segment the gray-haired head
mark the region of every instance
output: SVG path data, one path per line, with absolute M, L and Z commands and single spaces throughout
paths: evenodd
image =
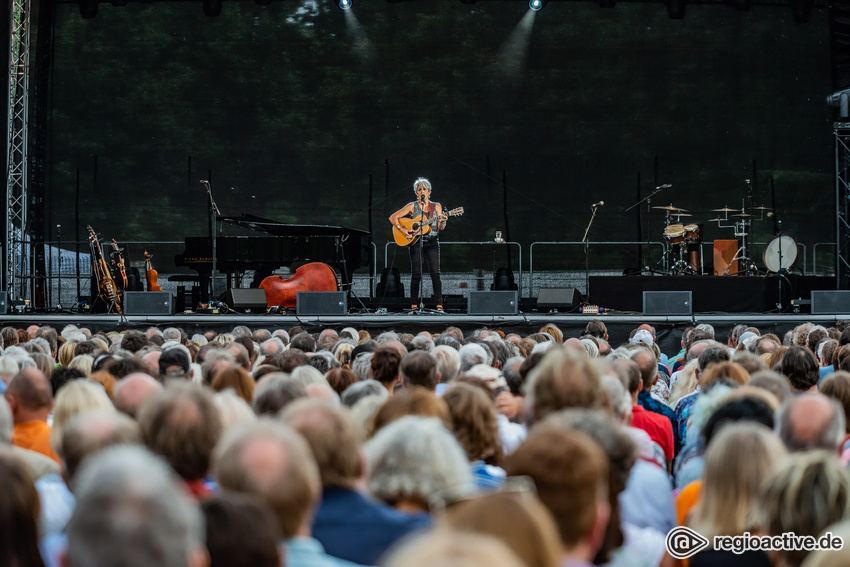
M 429 191 L 433 190 L 430 182 L 427 178 L 421 177 L 415 180 L 413 184 L 413 189 L 415 194 L 417 189 L 421 186 Z
M 162 331 L 162 336 L 165 341 L 174 340 L 180 342 L 182 337 L 180 330 L 174 327 L 169 327 Z
M 477 364 L 490 364 L 490 355 L 488 349 L 476 343 L 468 343 L 460 348 L 458 352 L 460 357 L 460 369 L 463 373 Z
M 307 391 L 304 384 L 285 373 L 279 372 L 265 375 L 257 385 L 252 401 L 252 407 L 255 413 L 259 416 L 265 415 L 274 416 L 283 408 L 296 399 L 307 397 Z
M 388 503 L 407 501 L 414 502 L 426 508 L 438 501 L 452 501 L 467 494 L 475 488 L 465 453 L 458 442 L 438 418 L 427 418 L 416 416 L 405 416 L 381 428 L 367 444 L 364 449 L 370 472 L 369 489 L 372 495 Z
M 435 346 L 433 339 L 422 335 L 416 335 L 410 343 L 412 348 L 416 350 L 423 350 L 427 352 L 431 352 L 434 350 Z
M 372 379 L 357 382 L 346 388 L 341 397 L 342 404 L 348 407 L 352 407 L 360 400 L 369 396 L 378 396 L 385 400 L 388 396 L 388 391 L 381 383 Z
M 362 352 L 352 361 L 351 366 L 352 371 L 356 374 L 359 380 L 364 381 L 372 378 L 371 371 L 371 364 L 373 353 L 371 352 Z
M 69 563 L 77 567 L 94 567 L 116 565 L 131 567 L 156 565 L 160 567 L 186 567 L 193 555 L 202 552 L 204 544 L 203 519 L 197 506 L 180 486 L 176 476 L 164 461 L 139 446 L 119 446 L 106 449 L 94 456 L 84 464 L 74 483 L 74 492 L 77 498 L 76 507 L 67 528 Z

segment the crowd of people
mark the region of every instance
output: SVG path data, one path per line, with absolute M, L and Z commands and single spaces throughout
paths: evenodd
M 652 326 L 640 325 L 619 343 L 611 339 L 603 322 L 593 319 L 579 337 L 567 337 L 552 323 L 527 336 L 483 328 L 465 335 L 455 326 L 437 334 L 371 333 L 355 329 L 235 329 L 189 336 L 180 328 L 96 332 L 76 327 L 0 328 L 0 479 L 0 565 L 88 567 L 128 566 L 199 567 L 494 565 L 506 567 L 720 565 L 828 566 L 850 564 L 850 549 L 834 544 L 850 537 L 850 328 L 802 324 L 782 337 L 739 324 L 721 338 L 706 324 L 683 329 L 679 353 L 661 353 Z M 774 536 L 773 543 L 789 534 L 812 537 L 819 545 L 774 545 L 768 550 L 717 545 L 720 536 Z M 687 526 L 707 542 L 695 555 L 667 534 Z

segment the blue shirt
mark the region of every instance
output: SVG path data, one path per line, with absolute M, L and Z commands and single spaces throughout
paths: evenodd
M 284 540 L 284 557 L 282 557 L 282 566 L 291 567 L 357 567 L 357 564 L 336 558 L 326 553 L 321 543 L 314 538 L 298 536 Z
M 400 512 L 381 502 L 375 501 L 354 490 L 337 487 L 324 489 L 322 501 L 315 516 L 313 527 L 313 537 L 323 545 L 328 554 L 350 561 L 365 564 L 376 564 L 381 555 L 398 539 L 415 530 L 428 528 L 432 521 L 427 514 L 411 514 Z
M 638 399 L 638 404 L 646 410 L 660 414 L 667 418 L 671 422 L 674 434 L 674 442 L 675 452 L 678 452 L 681 441 L 678 430 L 678 423 L 675 415 L 672 409 L 665 404 L 651 397 L 650 390 L 643 389 L 639 392 Z

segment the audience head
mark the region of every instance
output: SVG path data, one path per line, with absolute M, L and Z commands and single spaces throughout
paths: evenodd
M 315 508 L 321 495 L 321 483 L 318 469 L 309 447 L 302 437 L 290 428 L 272 421 L 262 420 L 253 424 L 240 424 L 225 433 L 215 451 L 214 468 L 216 479 L 223 490 L 257 495 L 267 504 L 276 517 L 280 531 L 285 539 L 309 531 Z
M 462 501 L 447 508 L 445 516 L 445 524 L 448 529 L 491 536 L 508 545 L 527 567 L 553 567 L 560 564 L 561 549 L 559 535 L 552 515 L 532 492 L 518 491 L 504 491 L 492 493 L 487 493 L 471 499 Z
M 162 390 L 163 387 L 161 383 L 146 373 L 133 373 L 118 381 L 113 390 L 113 403 L 117 409 L 135 419 L 140 408 L 147 400 L 158 392 Z
M 437 360 L 432 354 L 422 351 L 416 351 L 410 353 L 401 361 L 399 369 L 405 387 L 410 388 L 415 386 L 422 387 L 431 391 L 434 391 L 439 380 L 439 373 L 437 364 Z
M 808 393 L 792 397 L 780 410 L 777 422 L 778 434 L 790 452 L 796 452 L 817 449 L 825 450 L 835 454 L 839 451 L 845 434 L 845 421 L 843 409 L 837 401 L 819 393 Z
M 203 521 L 198 507 L 187 495 L 165 462 L 138 446 L 121 446 L 105 449 L 85 462 L 74 483 L 74 492 L 77 500 L 75 509 L 67 527 L 67 561 L 73 567 L 82 567 L 103 565 L 180 567 L 205 565 L 207 556 L 204 547 Z
M 599 370 L 587 357 L 566 348 L 559 348 L 548 352 L 537 366 L 530 373 L 526 385 L 527 403 L 531 409 L 532 417 L 536 422 L 554 412 L 566 408 L 577 407 L 596 408 L 601 406 L 602 398 L 602 390 Z
M 40 504 L 39 497 L 25 462 L 14 454 L 9 447 L 0 447 L 0 476 L 3 480 L 3 489 L 0 493 L 0 523 L 4 526 L 0 533 L 0 565 L 40 566 L 44 565 L 39 549 L 39 531 L 38 524 Z
M 527 439 L 506 461 L 505 471 L 512 476 L 522 475 L 532 477 L 541 500 L 553 514 L 558 527 L 564 552 L 569 553 L 584 547 L 589 554 L 583 561 L 589 561 L 602 544 L 609 518 L 608 487 L 609 466 L 606 456 L 596 443 L 584 434 L 544 423 L 531 430 Z
M 210 557 L 210 567 L 277 567 L 282 564 L 279 549 L 280 534 L 276 519 L 270 509 L 256 496 L 227 492 L 202 501 L 200 505 L 205 519 L 206 535 L 206 544 Z
M 360 454 L 359 432 L 347 409 L 332 406 L 318 400 L 306 399 L 291 403 L 281 414 L 280 418 L 283 423 L 297 432 L 307 441 L 318 467 L 322 485 L 325 489 L 333 487 L 353 488 L 363 474 L 363 466 Z
M 366 443 L 364 450 L 370 473 L 368 483 L 370 493 L 377 498 L 397 508 L 409 510 L 429 510 L 433 504 L 451 502 L 468 495 L 473 488 L 472 476 L 465 453 L 458 442 L 439 419 L 415 416 L 404 416 L 378 430 L 372 439 Z
M 819 536 L 829 525 L 847 518 L 850 513 L 850 477 L 836 455 L 821 451 L 809 451 L 790 455 L 780 463 L 777 469 L 764 480 L 761 499 L 762 513 L 762 529 L 767 535 L 776 536 L 791 532 L 798 536 Z M 786 550 L 781 552 L 781 564 L 798 567 L 808 554 L 802 550 Z
M 814 354 L 806 348 L 801 346 L 792 346 L 785 353 L 782 359 L 782 374 L 786 376 L 790 382 L 791 386 L 794 391 L 808 391 L 812 389 L 817 385 L 819 378 L 819 366 Z
M 162 456 L 183 479 L 190 481 L 202 480 L 209 471 L 212 453 L 222 432 L 222 422 L 211 393 L 200 386 L 184 382 L 172 382 L 146 402 L 140 410 L 138 419 L 144 442 L 152 451 Z

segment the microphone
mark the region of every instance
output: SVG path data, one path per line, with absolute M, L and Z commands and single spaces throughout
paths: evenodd
M 662 184 L 664 185 L 657 186 L 656 189 L 662 189 L 671 188 L 672 186 L 672 184 Z
M 597 207 L 605 205 L 603 200 L 600 200 L 599 202 L 592 204 L 592 207 Z

